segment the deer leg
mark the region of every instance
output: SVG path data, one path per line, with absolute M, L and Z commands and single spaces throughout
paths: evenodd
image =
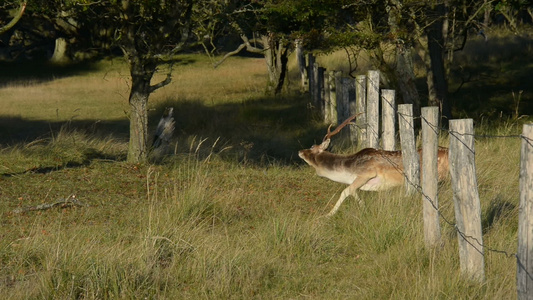
M 355 198 L 361 202 L 361 200 L 356 191 L 358 189 L 366 183 L 373 178 L 363 177 L 357 177 L 349 186 L 342 191 L 340 196 L 338 200 L 333 208 L 326 216 L 330 217 L 336 213 L 340 206 L 348 196 L 352 195 Z

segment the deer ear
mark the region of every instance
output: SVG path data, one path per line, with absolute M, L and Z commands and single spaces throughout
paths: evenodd
M 330 139 L 329 138 L 327 139 L 321 143 L 319 147 L 320 151 L 325 151 L 328 147 L 330 143 Z

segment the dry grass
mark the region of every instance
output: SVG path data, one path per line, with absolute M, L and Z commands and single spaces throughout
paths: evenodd
M 264 66 L 262 60 L 237 58 L 213 71 L 202 57 L 190 56 L 183 59 L 196 62 L 174 67 L 174 84 L 156 92 L 151 99 L 154 121 L 164 105 L 176 106 L 177 138 L 170 155 L 153 164 L 133 165 L 124 162 L 127 122 L 124 112 L 127 83 L 123 64 L 108 61 L 86 73 L 49 80 L 10 83 L 0 88 L 0 98 L 6 105 L 0 117 L 3 123 L 20 117 L 16 126 L 29 132 L 44 124 L 50 125 L 40 139 L 24 142 L 28 138 L 15 135 L 3 140 L 0 155 L 0 225 L 0 293 L 9 299 L 66 298 L 97 299 L 135 298 L 164 299 L 420 299 L 515 299 L 515 260 L 497 253 L 486 252 L 487 281 L 481 284 L 471 282 L 460 275 L 456 236 L 452 227 L 442 222 L 444 247 L 427 251 L 423 243 L 420 196 L 405 197 L 401 190 L 380 193 L 362 192 L 363 206 L 348 199 L 334 218 L 321 218 L 330 209 L 343 186 L 317 177 L 310 168 L 301 164 L 295 153 L 323 135 L 325 129 L 306 108 L 307 101 L 300 97 L 265 98 L 262 94 L 264 83 Z M 483 212 L 484 240 L 488 246 L 512 253 L 516 250 L 519 138 L 503 139 L 478 139 L 476 145 L 479 188 Z M 12 213 L 15 208 L 51 202 L 74 194 L 91 207 L 70 207 L 20 214 Z M 509 135 L 520 133 L 520 123 L 511 119 L 495 129 L 483 124 L 477 126 L 478 133 Z M 453 205 L 449 184 L 443 184 L 439 197 L 443 214 L 453 221 Z

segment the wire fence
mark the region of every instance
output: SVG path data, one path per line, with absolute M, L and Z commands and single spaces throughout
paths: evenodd
M 520 260 L 517 252 L 501 249 L 488 245 L 477 238 L 462 231 L 455 220 L 445 215 L 435 202 L 429 195 L 425 194 L 421 185 L 410 180 L 408 174 L 405 173 L 403 165 L 399 165 L 388 157 L 385 153 L 381 152 L 382 157 L 390 163 L 404 178 L 406 183 L 412 187 L 423 199 L 429 203 L 432 208 L 437 214 L 439 219 L 448 226 L 452 227 L 454 231 L 476 251 L 483 256 L 487 253 L 492 253 L 505 256 L 507 258 L 516 258 L 518 266 L 523 266 Z M 382 105 L 390 105 L 398 118 L 407 121 L 407 119 L 418 120 L 432 130 L 438 136 L 442 133 L 447 134 L 451 139 L 455 139 L 461 143 L 472 155 L 475 155 L 475 149 L 467 145 L 461 137 L 469 136 L 475 139 L 520 139 L 526 142 L 529 146 L 533 146 L 533 139 L 521 134 L 499 135 L 486 134 L 464 133 L 448 129 L 432 123 L 422 116 L 417 116 L 402 114 L 397 111 L 395 102 L 389 102 L 386 97 L 381 97 Z M 367 137 L 372 135 L 377 136 L 381 135 L 375 121 L 371 125 L 368 114 L 365 121 L 367 122 L 354 124 L 353 128 L 357 128 L 359 132 L 366 132 Z M 379 84 L 379 80 L 375 82 L 367 79 L 367 84 L 366 93 L 370 89 L 379 90 L 379 86 L 373 86 Z M 528 278 L 533 281 L 533 276 L 524 268 Z M 415 130 L 414 122 L 405 122 L 410 125 L 412 130 Z M 338 117 L 348 114 L 337 110 Z M 339 90 L 342 88 L 337 86 L 336 89 Z M 355 113 L 351 112 L 347 115 Z M 339 108 L 339 103 L 336 107 Z M 346 106 L 345 104 L 340 106 Z
M 382 157 L 398 171 L 403 176 L 406 183 L 412 187 L 423 199 L 429 203 L 431 207 L 437 214 L 439 219 L 443 221 L 448 226 L 452 227 L 458 236 L 484 258 L 486 253 L 493 253 L 497 255 L 501 255 L 507 258 L 512 258 L 516 259 L 517 266 L 522 273 L 527 277 L 529 281 L 533 281 L 533 275 L 528 269 L 520 260 L 519 253 L 493 247 L 481 241 L 477 238 L 462 231 L 456 222 L 451 218 L 447 217 L 429 195 L 425 194 L 421 185 L 417 184 L 410 180 L 408 174 L 405 173 L 403 166 L 398 165 L 395 161 L 391 160 L 385 153 L 381 153 Z M 411 115 L 407 115 L 396 112 L 397 116 L 405 121 L 409 118 L 418 119 L 426 125 L 432 131 L 437 135 L 440 133 L 446 133 L 449 137 L 457 140 L 473 155 L 475 155 L 475 149 L 467 145 L 460 136 L 469 136 L 475 139 L 519 139 L 525 141 L 529 146 L 533 146 L 533 139 L 521 134 L 499 135 L 465 133 L 452 130 L 434 124 L 422 116 L 414 117 Z M 366 130 L 373 130 L 374 134 L 378 134 L 375 128 L 366 124 L 362 124 Z M 411 130 L 415 129 L 413 124 Z M 405 123 L 412 124 L 410 121 Z
M 456 223 L 446 216 L 430 197 L 423 192 L 422 186 L 411 181 L 405 172 L 403 166 L 399 166 L 398 164 L 382 153 L 382 157 L 390 163 L 404 178 L 404 180 L 416 190 L 422 198 L 429 202 L 431 206 L 437 213 L 440 219 L 446 224 L 452 227 L 458 235 L 459 235 L 481 254 L 484 255 L 484 252 L 480 250 L 480 248 L 491 252 L 505 255 L 509 258 L 516 257 L 517 253 L 499 249 L 488 246 L 484 243 L 482 243 L 474 237 L 466 234 L 459 229 Z M 472 136 L 475 138 L 518 138 L 525 139 L 529 144 L 533 143 L 533 140 L 521 135 L 486 135 L 466 134 L 436 126 L 427 121 L 424 117 L 421 116 L 416 118 L 418 118 L 427 123 L 436 133 L 443 132 L 448 133 L 451 137 L 458 138 L 459 135 L 467 135 Z M 471 153 L 475 154 L 475 149 L 472 149 L 463 143 L 463 144 Z M 469 241 L 471 240 L 475 241 L 475 244 Z

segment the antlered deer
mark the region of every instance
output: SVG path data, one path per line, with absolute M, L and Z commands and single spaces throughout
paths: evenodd
M 314 145 L 309 149 L 299 151 L 299 155 L 306 163 L 315 168 L 317 175 L 341 183 L 350 185 L 343 190 L 338 200 L 333 208 L 326 216 L 331 216 L 336 213 L 340 206 L 347 197 L 351 195 L 358 199 L 357 190 L 372 191 L 378 191 L 385 190 L 404 185 L 404 180 L 403 167 L 401 151 L 387 151 L 370 148 L 366 148 L 354 154 L 346 155 L 336 154 L 326 151 L 330 143 L 330 138 L 351 122 L 357 115 L 351 117 L 338 126 L 332 133 L 328 127 L 328 132 L 320 145 Z M 448 150 L 445 148 L 439 148 L 438 153 L 438 166 L 439 180 L 447 176 L 448 172 Z

